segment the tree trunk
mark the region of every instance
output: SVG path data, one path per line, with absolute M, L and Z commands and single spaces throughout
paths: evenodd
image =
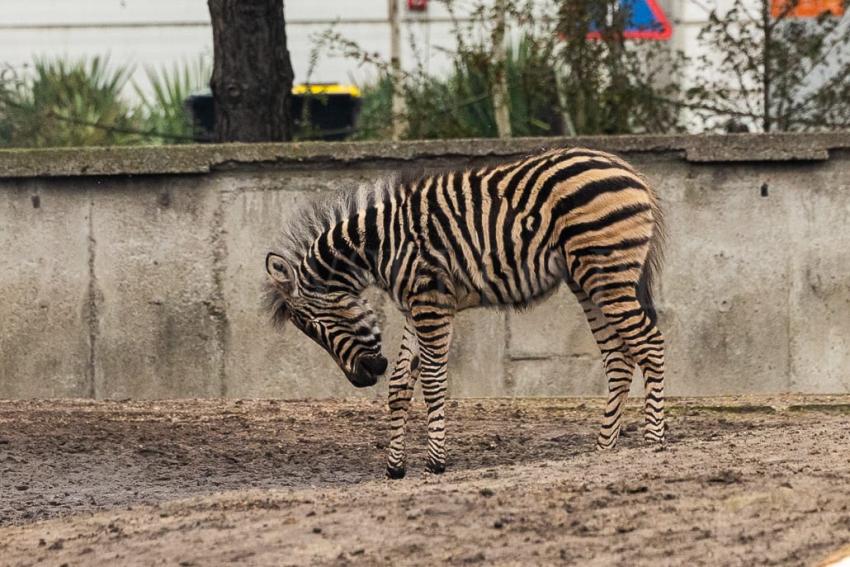
M 211 83 L 215 110 L 215 140 L 221 142 L 256 142 L 289 140 L 292 136 L 292 123 L 289 107 L 293 73 L 286 41 L 283 0 L 208 0 L 213 29 L 214 67 Z
M 764 43 L 762 56 L 763 60 L 762 92 L 763 116 L 762 125 L 764 133 L 769 133 L 772 127 L 771 118 L 771 107 L 772 51 L 772 27 L 770 11 L 770 6 L 768 0 L 762 0 L 762 26 L 764 34 Z
M 498 0 L 495 6 L 496 21 L 492 38 L 494 53 L 494 66 L 495 74 L 493 83 L 491 87 L 493 95 L 494 115 L 498 136 L 502 138 L 510 138 L 512 134 L 510 119 L 510 101 L 508 87 L 506 61 L 507 56 L 505 43 L 506 21 L 505 15 L 507 10 L 504 0 Z
M 407 128 L 405 117 L 405 101 L 402 88 L 401 58 L 401 38 L 399 4 L 399 0 L 388 0 L 388 16 L 390 27 L 390 55 L 392 90 L 391 110 L 392 114 L 392 140 L 397 141 L 401 139 Z

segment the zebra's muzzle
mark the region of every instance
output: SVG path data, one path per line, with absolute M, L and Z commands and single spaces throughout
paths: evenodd
M 347 375 L 350 382 L 356 387 L 361 388 L 375 385 L 381 375 L 385 372 L 388 365 L 387 359 L 380 355 L 363 355 L 355 364 L 355 369 L 353 373 Z

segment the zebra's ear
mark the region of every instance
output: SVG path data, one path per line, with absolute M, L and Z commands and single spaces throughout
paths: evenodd
M 296 279 L 295 272 L 286 260 L 282 256 L 269 252 L 266 258 L 266 269 L 269 276 L 282 290 L 289 294 L 294 294 L 296 287 Z

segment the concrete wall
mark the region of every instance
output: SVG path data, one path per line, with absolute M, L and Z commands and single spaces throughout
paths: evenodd
M 669 338 L 668 393 L 684 396 L 752 392 L 850 392 L 850 227 L 850 135 L 806 136 L 636 137 L 559 140 L 466 141 L 387 144 L 308 144 L 0 152 L 0 398 L 51 397 L 139 398 L 231 396 L 287 398 L 384 395 L 385 385 L 367 392 L 353 390 L 325 353 L 293 329 L 273 332 L 259 308 L 264 255 L 276 237 L 282 213 L 309 194 L 349 186 L 406 166 L 439 167 L 480 163 L 558 143 L 589 146 L 620 152 L 644 171 L 658 188 L 667 214 L 669 239 L 659 301 L 661 323 Z M 602 394 L 605 387 L 597 350 L 572 296 L 566 290 L 531 312 L 471 311 L 460 316 L 450 377 L 453 396 L 541 396 Z M 401 319 L 380 294 L 372 294 L 385 319 L 385 351 L 392 356 L 400 333 Z

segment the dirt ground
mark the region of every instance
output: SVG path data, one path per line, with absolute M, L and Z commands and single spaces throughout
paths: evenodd
M 234 563 L 248 565 L 442 564 L 523 565 L 533 564 L 632 565 L 814 565 L 850 541 L 850 396 L 670 400 L 670 441 L 663 451 L 643 444 L 638 407 L 628 408 L 626 434 L 617 450 L 600 454 L 593 447 L 602 401 L 566 399 L 459 401 L 448 405 L 450 469 L 441 477 L 424 473 L 425 437 L 423 406 L 416 403 L 412 420 L 408 477 L 400 481 L 384 480 L 384 451 L 388 437 L 384 404 L 375 402 L 182 401 L 176 402 L 102 402 L 68 401 L 0 402 L 0 565 L 166 564 L 183 566 Z

